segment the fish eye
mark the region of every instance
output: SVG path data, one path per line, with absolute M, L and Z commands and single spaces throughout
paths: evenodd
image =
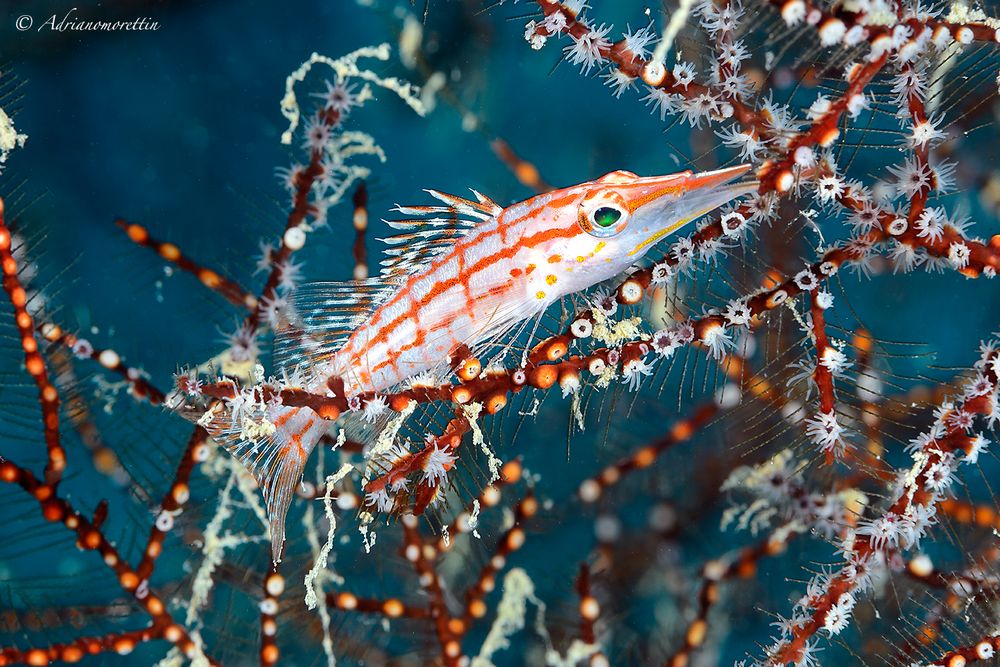
M 622 212 L 613 207 L 605 206 L 596 209 L 592 215 L 593 221 L 596 226 L 604 228 L 613 226 L 622 216 Z
M 618 193 L 612 190 L 590 192 L 580 204 L 579 219 L 579 225 L 586 233 L 599 237 L 608 237 L 616 235 L 623 231 L 626 227 L 629 215 L 624 198 Z

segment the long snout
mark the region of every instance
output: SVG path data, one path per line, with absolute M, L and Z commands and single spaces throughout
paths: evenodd
M 689 223 L 727 203 L 756 190 L 758 183 L 750 181 L 732 182 L 750 171 L 750 165 L 742 165 L 735 167 L 698 173 L 686 172 L 664 176 L 637 179 L 629 189 L 628 199 L 634 215 L 643 221 L 650 233 L 628 255 L 633 256 L 642 252 L 655 242 Z

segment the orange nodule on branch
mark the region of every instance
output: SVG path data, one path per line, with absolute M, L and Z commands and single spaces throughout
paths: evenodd
M 217 288 L 221 283 L 221 277 L 214 271 L 208 269 L 204 269 L 197 275 L 203 284 L 210 288 Z
M 488 398 L 486 404 L 486 410 L 488 414 L 495 414 L 505 407 L 507 400 L 505 393 L 496 393 Z
M 0 481 L 8 483 L 13 483 L 17 481 L 19 477 L 19 472 L 16 466 L 11 463 L 5 463 L 0 466 Z
M 128 225 L 126 228 L 126 233 L 133 242 L 140 244 L 147 242 L 149 238 L 147 230 L 142 226 L 134 223 Z
M 163 243 L 159 248 L 159 253 L 165 260 L 173 262 L 178 260 L 181 255 L 179 248 L 175 245 L 171 243 Z
M 64 516 L 64 511 L 62 505 L 53 499 L 44 503 L 42 507 L 43 515 L 46 520 L 52 522 L 59 522 L 63 520 Z
M 487 612 L 486 604 L 481 599 L 476 599 L 471 601 L 468 608 L 470 615 L 474 618 L 481 618 L 485 616 Z
M 135 590 L 139 585 L 139 578 L 133 571 L 127 571 L 120 574 L 119 580 L 122 587 L 130 591 Z
M 330 404 L 325 404 L 318 407 L 316 411 L 319 417 L 326 420 L 336 420 L 340 415 L 340 410 L 336 407 Z
M 560 337 L 551 342 L 546 349 L 546 358 L 550 361 L 555 361 L 563 357 L 568 352 L 568 346 L 564 337 Z
M 84 657 L 84 653 L 82 649 L 76 646 L 68 646 L 63 648 L 59 658 L 64 662 L 71 663 L 79 662 Z
M 523 472 L 523 468 L 519 460 L 516 459 L 506 462 L 501 469 L 501 477 L 508 484 L 513 483 L 519 480 Z
M 274 644 L 269 644 L 261 649 L 261 659 L 264 664 L 276 664 L 280 654 L 278 647 Z
M 462 386 L 457 386 L 452 390 L 451 397 L 452 401 L 458 404 L 465 404 L 470 400 L 472 395 L 470 390 L 466 387 Z
M 529 187 L 534 188 L 538 186 L 540 182 L 540 175 L 536 167 L 531 163 L 524 161 L 520 161 L 515 168 L 515 175 L 519 182 Z
M 32 666 L 43 666 L 49 664 L 49 657 L 47 651 L 40 649 L 30 649 L 25 655 L 25 663 Z
M 391 409 L 398 413 L 405 411 L 409 406 L 411 402 L 411 399 L 405 396 L 399 395 L 391 397 L 390 404 Z
M 390 598 L 383 603 L 382 610 L 385 615 L 391 618 L 397 618 L 403 615 L 405 608 L 402 602 L 394 598 Z
M 478 377 L 482 369 L 480 361 L 476 357 L 471 357 L 464 360 L 458 370 L 457 375 L 464 382 L 470 382 Z
M 547 365 L 541 366 L 531 371 L 529 378 L 531 386 L 541 389 L 548 389 L 557 381 L 558 373 L 554 366 Z

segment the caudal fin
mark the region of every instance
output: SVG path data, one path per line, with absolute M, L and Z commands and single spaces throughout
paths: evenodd
M 304 466 L 311 452 L 329 426 L 309 408 L 269 407 L 257 414 L 234 414 L 232 409 L 219 403 L 215 408 L 203 413 L 196 421 L 250 472 L 261 489 L 271 530 L 272 558 L 275 563 L 279 562 L 285 537 L 285 519 L 297 485 L 302 479 Z

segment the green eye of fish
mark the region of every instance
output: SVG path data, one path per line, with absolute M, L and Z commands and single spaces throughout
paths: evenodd
M 621 211 L 612 207 L 601 207 L 596 209 L 593 215 L 593 220 L 596 225 L 604 228 L 611 227 L 619 221 L 622 215 Z

